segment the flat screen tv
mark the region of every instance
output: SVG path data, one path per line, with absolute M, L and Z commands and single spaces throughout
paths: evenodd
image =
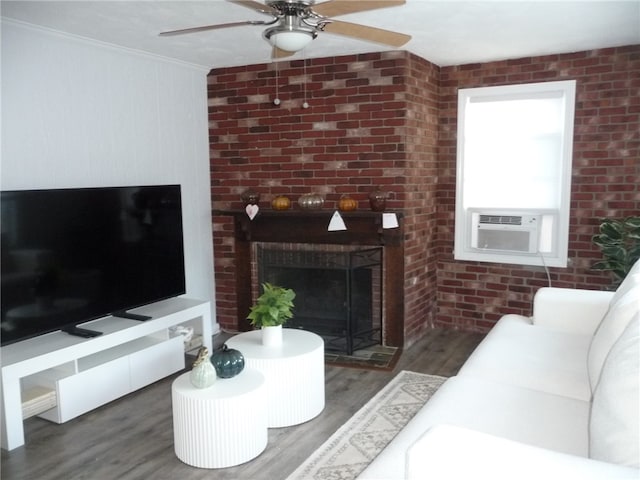
M 130 309 L 185 293 L 185 280 L 181 196 L 180 185 L 5 191 L 0 193 L 1 220 L 1 297 L 1 344 L 5 345 L 56 330 L 73 331 L 73 327 L 90 320 L 111 315 L 121 315 Z

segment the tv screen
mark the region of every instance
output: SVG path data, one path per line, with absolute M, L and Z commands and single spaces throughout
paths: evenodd
M 1 344 L 5 345 L 38 335 L 53 331 L 185 293 L 185 280 L 181 199 L 180 185 L 147 186 L 15 191 L 1 191 L 1 278 Z

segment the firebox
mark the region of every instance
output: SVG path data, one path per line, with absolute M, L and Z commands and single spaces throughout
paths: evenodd
M 296 293 L 294 318 L 287 322 L 287 328 L 299 328 L 317 333 L 325 340 L 325 350 L 351 355 L 355 350 L 382 343 L 382 247 L 343 251 L 327 251 L 303 249 L 287 249 L 257 246 L 258 280 L 260 284 L 265 282 L 293 289 Z

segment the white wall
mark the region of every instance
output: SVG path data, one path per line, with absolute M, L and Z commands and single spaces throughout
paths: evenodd
M 67 35 L 3 19 L 1 36 L 2 94 L 2 122 L 0 186 L 3 190 L 14 189 L 81 187 L 178 183 L 182 185 L 187 296 L 214 301 L 214 287 L 208 145 L 206 71 L 202 68 Z M 213 332 L 219 330 L 213 309 Z

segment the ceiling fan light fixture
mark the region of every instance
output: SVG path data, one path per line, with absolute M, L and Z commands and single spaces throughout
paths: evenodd
M 269 20 L 252 20 L 187 28 L 159 33 L 163 36 L 186 34 L 246 25 L 258 25 L 273 26 L 263 32 L 263 38 L 273 46 L 272 58 L 283 58 L 302 50 L 316 38 L 319 32 L 326 32 L 382 44 L 398 48 L 410 41 L 411 36 L 387 30 L 358 24 L 333 20 L 332 16 L 402 5 L 407 0 L 332 0 L 322 1 L 316 5 L 316 0 L 263 0 L 263 2 L 254 0 L 226 0 L 233 3 L 250 9 L 261 14 L 269 16 Z
M 292 29 L 282 26 L 276 26 L 265 31 L 264 36 L 270 43 L 273 46 L 285 51 L 292 52 L 296 52 L 301 50 L 307 46 L 318 34 L 315 30 L 299 27 Z

